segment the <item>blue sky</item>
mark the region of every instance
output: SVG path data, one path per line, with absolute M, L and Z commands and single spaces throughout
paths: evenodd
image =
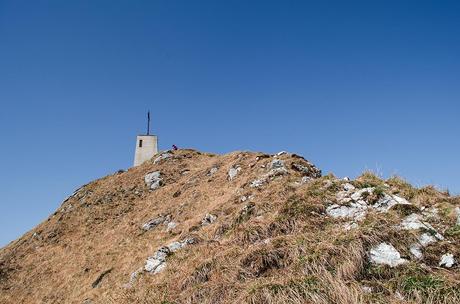
M 59 206 L 62 200 L 80 185 L 132 164 L 136 134 L 145 132 L 145 111 L 151 109 L 153 130 L 159 135 L 161 149 L 168 149 L 172 144 L 220 153 L 236 150 L 251 150 L 273 152 L 288 150 L 305 156 L 325 172 L 354 177 L 369 168 L 387 177 L 397 173 L 417 185 L 433 184 L 460 194 L 460 84 L 460 1 L 204 1 L 0 1 L 0 245 L 5 245 L 42 221 Z

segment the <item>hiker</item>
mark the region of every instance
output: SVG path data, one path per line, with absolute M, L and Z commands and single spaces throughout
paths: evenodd
M 172 146 L 172 150 L 176 151 L 177 149 L 178 151 L 178 148 L 174 143 Z

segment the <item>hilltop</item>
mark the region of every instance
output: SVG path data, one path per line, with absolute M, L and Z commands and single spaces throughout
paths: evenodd
M 273 155 L 249 152 L 236 152 L 220 155 L 188 150 L 162 152 L 142 165 L 98 179 L 78 189 L 45 221 L 21 237 L 0 250 L 0 303 L 7 303 L 317 303 L 460 303 L 460 198 L 431 187 L 415 188 L 397 176 L 384 180 L 368 172 L 354 180 L 321 174 L 320 170 L 301 156 L 284 152 Z

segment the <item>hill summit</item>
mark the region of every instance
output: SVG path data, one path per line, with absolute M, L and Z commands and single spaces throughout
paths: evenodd
M 416 188 L 396 176 L 384 181 L 371 173 L 366 173 L 354 180 L 336 178 L 333 174 L 322 176 L 321 171 L 303 157 L 285 152 L 272 155 L 261 153 L 241 152 L 219 155 L 188 150 L 162 152 L 140 166 L 96 180 L 78 189 L 45 221 L 21 237 L 0 250 L 0 303 L 222 303 L 460 303 L 460 199 L 432 187 Z

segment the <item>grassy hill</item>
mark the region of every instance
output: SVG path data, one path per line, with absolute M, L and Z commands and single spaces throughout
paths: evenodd
M 430 187 L 416 189 L 398 177 L 383 180 L 367 172 L 355 180 L 339 179 L 331 175 L 325 176 L 311 163 L 299 156 L 287 153 L 276 155 L 247 152 L 236 152 L 225 155 L 217 155 L 190 150 L 178 150 L 158 155 L 143 165 L 96 180 L 79 189 L 63 203 L 59 209 L 40 225 L 0 250 L 0 303 L 284 303 L 460 303 L 460 199 Z

